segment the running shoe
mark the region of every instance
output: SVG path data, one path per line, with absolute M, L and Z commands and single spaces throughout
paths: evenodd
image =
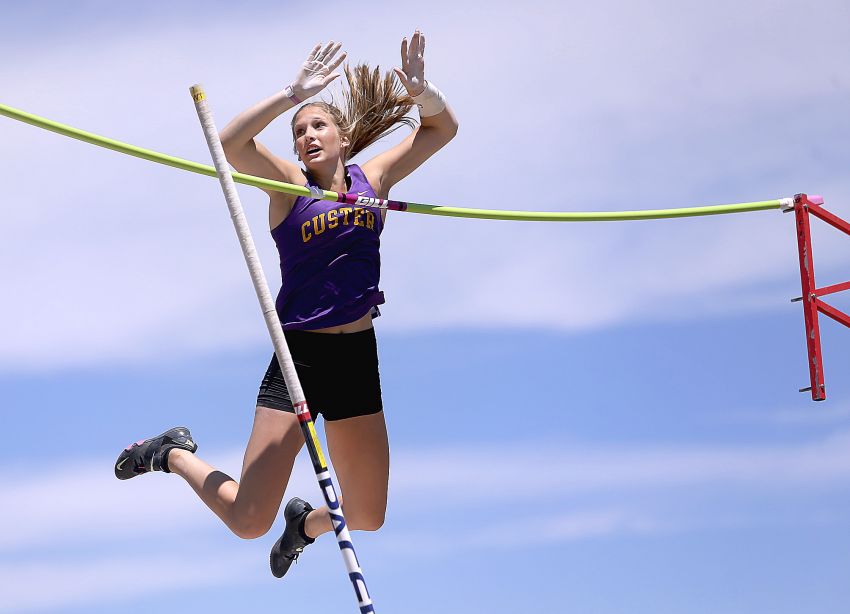
M 170 449 L 179 448 L 194 453 L 197 449 L 197 445 L 192 439 L 189 429 L 185 427 L 175 427 L 156 437 L 131 444 L 120 454 L 115 464 L 115 474 L 118 479 L 125 480 L 152 471 L 159 471 L 170 472 L 167 465 L 167 456 Z
M 286 521 L 286 526 L 283 534 L 273 547 L 270 554 L 270 565 L 272 573 L 275 577 L 280 578 L 286 574 L 293 562 L 295 562 L 306 546 L 313 543 L 315 539 L 307 537 L 303 534 L 303 523 L 307 516 L 313 509 L 310 504 L 297 497 L 290 500 L 285 507 L 284 514 Z

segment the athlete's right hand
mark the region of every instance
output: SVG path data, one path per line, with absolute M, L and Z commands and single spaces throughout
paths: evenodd
M 339 77 L 340 73 L 333 73 L 340 65 L 347 56 L 345 51 L 334 61 L 334 57 L 340 49 L 343 44 L 331 41 L 323 48 L 321 43 L 316 45 L 308 56 L 291 85 L 293 92 L 299 99 L 304 100 L 317 94 L 333 81 Z

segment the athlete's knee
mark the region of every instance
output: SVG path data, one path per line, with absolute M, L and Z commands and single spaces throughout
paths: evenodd
M 380 518 L 376 517 L 367 519 L 360 524 L 362 525 L 355 528 L 366 531 L 377 531 L 383 526 L 384 522 L 384 518 L 382 515 Z
M 354 517 L 350 519 L 349 524 L 353 530 L 376 531 L 383 526 L 385 519 L 385 510 L 370 510 L 354 514 Z
M 247 540 L 256 539 L 265 535 L 269 531 L 270 527 L 261 525 L 247 524 L 244 524 L 233 525 L 230 527 L 233 533 L 239 538 Z
M 269 519 L 267 516 L 254 513 L 249 514 L 241 514 L 232 519 L 229 526 L 233 533 L 241 539 L 255 539 L 264 536 L 271 528 L 273 524 L 274 518 Z

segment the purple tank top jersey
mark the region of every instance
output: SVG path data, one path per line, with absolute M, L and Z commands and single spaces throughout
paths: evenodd
M 341 325 L 357 320 L 384 302 L 384 295 L 378 288 L 380 273 L 379 238 L 383 225 L 380 210 L 298 196 L 288 217 L 271 231 L 280 256 L 282 285 L 276 301 L 276 309 L 284 330 L 308 330 Z M 346 169 L 351 182 L 348 192 L 371 197 L 377 196 L 358 165 L 349 165 Z M 308 176 L 308 186 L 317 184 Z

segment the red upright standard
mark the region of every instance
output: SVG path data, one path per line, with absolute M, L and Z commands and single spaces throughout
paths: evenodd
M 787 206 L 784 211 L 795 211 L 802 290 L 802 296 L 793 300 L 803 302 L 811 386 L 800 390 L 802 392 L 811 391 L 813 401 L 825 400 L 825 391 L 823 365 L 818 318 L 819 312 L 850 328 L 850 316 L 824 302 L 821 297 L 850 288 L 850 281 L 817 289 L 815 283 L 810 226 L 810 215 L 817 217 L 846 234 L 850 235 L 850 224 L 823 208 L 823 198 L 815 195 L 797 194 L 794 198 L 793 207 Z

